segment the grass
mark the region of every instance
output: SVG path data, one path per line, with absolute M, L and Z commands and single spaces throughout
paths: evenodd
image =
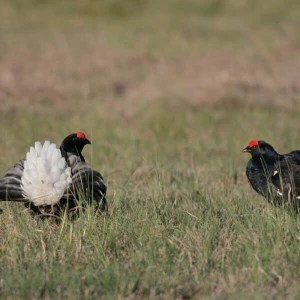
M 300 111 L 298 73 L 300 61 L 298 53 L 299 1 L 267 1 L 265 5 L 257 1 L 189 1 L 184 5 L 179 1 L 57 1 L 20 1 L 2 1 L 0 35 L 0 85 L 1 149 L 0 166 L 2 174 L 27 152 L 34 141 L 48 139 L 58 144 L 71 132 L 84 131 L 93 144 L 83 149 L 86 160 L 103 175 L 108 185 L 109 215 L 101 217 L 88 212 L 73 222 L 63 218 L 59 224 L 49 220 L 37 221 L 32 219 L 20 204 L 0 203 L 4 211 L 0 218 L 0 292 L 3 299 L 40 298 L 92 299 L 155 298 L 165 299 L 202 298 L 298 298 L 300 294 L 298 285 L 299 271 L 299 217 L 286 209 L 273 207 L 252 191 L 245 176 L 245 168 L 249 157 L 241 152 L 251 138 L 264 140 L 272 144 L 278 152 L 283 153 L 299 148 L 298 119 Z

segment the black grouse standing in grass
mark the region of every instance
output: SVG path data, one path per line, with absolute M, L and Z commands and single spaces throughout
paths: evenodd
M 274 188 L 271 182 L 271 177 L 274 172 L 276 168 L 276 163 L 279 159 L 279 155 L 272 146 L 263 141 L 251 140 L 248 145 L 243 151 L 245 152 L 249 152 L 252 156 L 247 165 L 246 170 L 246 175 L 252 187 L 256 192 L 265 197 L 269 200 L 274 194 Z
M 16 163 L 14 167 L 8 170 L 5 176 L 0 179 L 0 200 L 5 201 L 12 201 L 25 202 L 25 204 L 35 215 L 48 216 L 57 215 L 66 209 L 70 217 L 75 215 L 79 212 L 79 207 L 83 207 L 95 201 L 99 211 L 103 211 L 107 210 L 107 205 L 105 195 L 107 189 L 102 176 L 99 172 L 92 170 L 90 166 L 86 163 L 82 153 L 84 146 L 91 143 L 82 132 L 76 132 L 68 136 L 63 140 L 59 150 L 56 145 L 46 141 L 42 146 L 40 142 L 35 142 L 35 147 L 31 147 L 25 158 Z
M 256 192 L 265 197 L 269 201 L 278 204 L 286 203 L 289 204 L 296 202 L 300 199 L 300 150 L 293 151 L 284 155 L 279 155 L 271 145 L 263 141 L 251 140 L 248 145 L 243 151 L 248 152 L 253 156 L 249 161 L 246 168 L 246 175 L 251 185 Z

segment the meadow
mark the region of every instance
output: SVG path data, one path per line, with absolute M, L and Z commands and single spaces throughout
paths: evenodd
M 300 104 L 300 35 L 300 2 L 295 0 L 280 1 L 212 0 L 114 0 L 92 1 L 2 0 L 0 12 L 0 126 L 1 145 L 0 168 L 2 174 L 24 155 L 35 141 L 49 140 L 58 144 L 71 132 L 83 131 L 93 144 L 84 149 L 84 156 L 94 169 L 101 172 L 107 182 L 109 213 L 102 216 L 87 210 L 74 222 L 63 217 L 60 222 L 33 219 L 21 204 L 1 202 L 0 229 L 0 294 L 2 299 L 232 299 L 296 299 L 300 297 L 300 217 L 288 209 L 271 206 L 252 190 L 245 175 L 245 168 L 250 156 L 241 152 L 252 138 L 270 142 L 280 154 L 300 148 L 299 124 Z

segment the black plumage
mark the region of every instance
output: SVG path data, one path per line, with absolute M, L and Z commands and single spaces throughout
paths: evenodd
M 271 177 L 272 183 L 276 186 L 277 190 L 277 194 L 284 198 L 286 203 L 290 204 L 295 202 L 298 203 L 300 199 L 300 151 L 296 150 L 289 153 L 285 155 L 281 155 L 279 161 L 276 166 L 276 168 Z
M 3 178 L 0 179 L 0 200 L 5 201 L 10 201 L 25 202 L 25 206 L 30 208 L 31 212 L 35 215 L 48 216 L 57 215 L 66 210 L 71 217 L 77 215 L 80 209 L 85 207 L 95 201 L 96 203 L 96 210 L 103 212 L 107 210 L 107 202 L 105 197 L 107 188 L 102 176 L 98 171 L 92 170 L 89 164 L 85 162 L 82 152 L 84 145 L 91 144 L 84 134 L 80 132 L 76 132 L 66 137 L 62 142 L 60 148 L 62 154 L 71 170 L 72 183 L 66 191 L 58 203 L 54 205 L 36 206 L 32 205 L 23 195 L 24 192 L 21 186 L 25 159 L 18 161 L 13 168 L 9 169 Z
M 300 192 L 300 151 L 296 150 L 284 155 L 279 154 L 271 145 L 263 141 L 252 140 L 243 151 L 245 152 L 249 152 L 252 156 L 247 165 L 246 170 L 246 175 L 253 189 L 269 201 L 277 204 L 297 202 Z

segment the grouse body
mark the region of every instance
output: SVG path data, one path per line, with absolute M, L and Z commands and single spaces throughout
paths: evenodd
M 86 163 L 82 153 L 84 146 L 91 143 L 82 132 L 76 132 L 68 136 L 63 140 L 59 149 L 53 144 L 49 142 L 45 142 L 43 146 L 38 142 L 30 149 L 25 158 L 17 162 L 14 167 L 8 170 L 4 177 L 0 179 L 0 200 L 5 201 L 12 201 L 25 202 L 25 206 L 30 207 L 32 213 L 44 216 L 57 214 L 66 209 L 70 216 L 77 215 L 79 207 L 83 207 L 95 201 L 97 203 L 96 207 L 99 211 L 103 211 L 107 210 L 107 204 L 105 196 L 107 188 L 102 176 L 99 172 L 92 170 L 90 166 Z
M 279 154 L 271 145 L 263 141 L 251 140 L 248 145 L 243 151 L 245 152 L 249 152 L 252 156 L 247 165 L 246 170 L 246 175 L 253 189 L 268 200 L 277 203 L 291 203 L 291 201 L 297 199 L 300 194 L 300 151 L 296 150 L 284 155 Z

